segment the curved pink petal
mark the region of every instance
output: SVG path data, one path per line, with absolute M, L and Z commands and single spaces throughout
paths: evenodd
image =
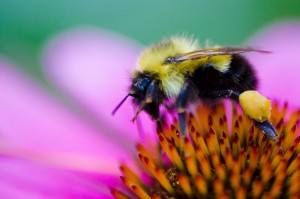
M 118 164 L 128 153 L 128 148 L 132 148 L 132 146 L 126 147 L 126 142 L 117 138 L 110 140 L 106 135 L 105 129 L 96 129 L 81 117 L 75 115 L 76 113 L 65 107 L 47 93 L 33 81 L 31 81 L 6 62 L 0 59 L 0 108 L 1 112 L 0 117 L 0 153 L 30 159 L 38 160 L 64 168 L 68 168 L 85 171 L 113 173 L 118 172 Z
M 129 121 L 133 118 L 134 112 L 130 100 L 127 100 L 113 118 L 111 113 L 116 106 L 125 96 L 128 92 L 130 72 L 134 69 L 136 60 L 140 51 L 140 47 L 132 41 L 114 33 L 94 28 L 79 28 L 77 29 L 68 31 L 53 38 L 49 43 L 45 51 L 43 58 L 45 73 L 51 81 L 70 95 L 82 106 L 90 113 L 97 117 L 100 125 L 113 131 L 113 136 L 128 142 L 132 142 L 132 140 L 136 140 L 138 136 L 137 125 Z M 142 113 L 139 118 L 145 131 L 153 134 L 153 124 L 146 115 Z
M 254 47 L 273 52 L 272 54 L 266 54 L 252 53 L 248 55 L 250 60 L 256 69 L 260 82 L 260 89 L 263 94 L 271 98 L 281 101 L 287 101 L 291 107 L 300 107 L 300 91 L 299 93 L 300 78 L 300 21 L 291 21 L 287 22 L 283 22 L 274 24 L 261 31 L 250 40 L 249 45 Z
M 88 174 L 52 167 L 39 163 L 22 159 L 4 156 L 0 156 L 0 198 L 11 199 L 20 198 L 25 199 L 68 198 L 72 199 L 79 198 L 89 198 L 93 199 L 110 198 L 109 190 L 105 185 L 103 179 L 111 177 L 97 174 Z

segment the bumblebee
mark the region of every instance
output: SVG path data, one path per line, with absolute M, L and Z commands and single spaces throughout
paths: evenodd
M 199 101 L 211 102 L 224 98 L 229 98 L 237 102 L 241 105 L 244 112 L 255 122 L 256 126 L 264 132 L 267 137 L 273 138 L 277 136 L 277 132 L 268 120 L 270 113 L 270 101 L 265 98 L 257 92 L 248 92 L 251 90 L 255 90 L 257 86 L 257 80 L 255 72 L 247 60 L 240 54 L 248 52 L 254 52 L 267 53 L 267 51 L 256 50 L 251 48 L 229 47 L 199 48 L 197 41 L 192 38 L 181 36 L 175 36 L 152 45 L 144 50 L 140 56 L 137 64 L 137 68 L 132 75 L 132 81 L 128 95 L 123 99 L 113 112 L 113 115 L 116 111 L 129 96 L 133 97 L 133 103 L 139 106 L 133 119 L 133 122 L 142 110 L 147 112 L 154 120 L 159 120 L 160 116 L 159 109 L 160 105 L 164 105 L 166 101 L 173 100 L 175 109 L 177 110 L 179 121 L 180 131 L 183 135 L 186 130 L 186 109 L 189 104 Z

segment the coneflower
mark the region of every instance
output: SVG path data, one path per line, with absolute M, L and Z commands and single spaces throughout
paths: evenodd
M 234 104 L 231 118 L 227 118 L 224 103 L 212 107 L 204 106 L 196 108 L 195 113 L 189 113 L 188 133 L 185 137 L 178 132 L 178 122 L 174 118 L 174 123 L 166 125 L 162 130 L 157 130 L 158 143 L 155 147 L 147 148 L 141 143 L 137 144 L 137 151 L 140 169 L 151 179 L 146 181 L 133 170 L 123 163 L 120 166 L 122 173 L 121 179 L 128 189 L 124 190 L 110 189 L 115 198 L 160 198 L 164 199 L 175 198 L 300 198 L 300 136 L 297 137 L 298 129 L 299 111 L 287 111 L 287 105 L 281 107 L 274 103 L 270 120 L 274 125 L 279 135 L 275 140 L 268 139 L 260 130 L 255 127 L 254 123 L 243 114 L 238 107 Z

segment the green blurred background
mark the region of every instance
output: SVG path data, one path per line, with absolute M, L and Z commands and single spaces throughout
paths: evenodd
M 84 25 L 100 27 L 121 33 L 145 45 L 169 35 L 184 32 L 196 35 L 198 37 L 204 39 L 208 38 L 219 44 L 228 45 L 241 45 L 252 35 L 263 27 L 273 22 L 281 20 L 300 17 L 300 1 L 279 0 L 275 1 L 251 0 L 240 1 L 234 0 L 179 1 L 181 0 L 173 1 L 121 1 L 115 0 L 105 1 L 87 0 L 83 1 L 65 0 L 58 1 L 28 0 L 20 1 L 6 0 L 1 0 L 0 5 L 0 56 L 7 57 L 36 77 L 41 80 L 43 79 L 40 67 L 40 58 L 41 52 L 46 41 L 56 34 L 70 28 Z

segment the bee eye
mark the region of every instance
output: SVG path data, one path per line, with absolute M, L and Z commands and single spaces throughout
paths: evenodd
M 150 82 L 150 81 L 149 79 L 144 77 L 145 78 L 140 78 L 134 81 L 134 86 L 139 90 L 143 92 L 145 91 Z
M 167 58 L 164 62 L 164 64 L 168 64 L 173 63 L 175 62 L 175 58 L 174 57 L 171 57 Z

